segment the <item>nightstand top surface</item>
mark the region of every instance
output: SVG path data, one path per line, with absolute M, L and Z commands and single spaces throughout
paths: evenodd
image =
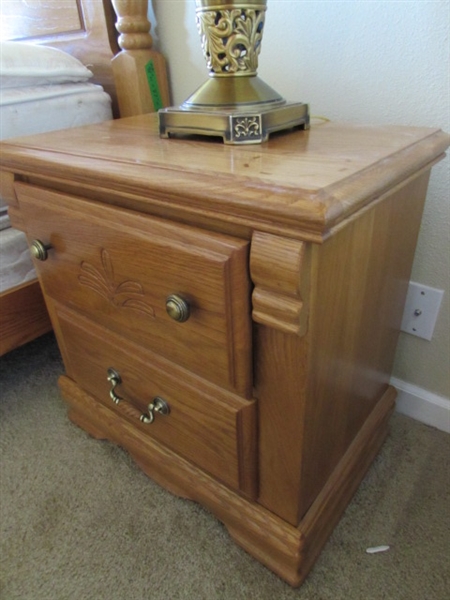
M 397 126 L 367 126 L 328 122 L 313 123 L 309 131 L 293 131 L 272 135 L 267 143 L 257 145 L 229 146 L 214 138 L 176 139 L 159 138 L 157 117 L 153 114 L 106 122 L 95 125 L 4 141 L 0 149 L 3 168 L 19 175 L 36 175 L 56 178 L 82 185 L 94 185 L 124 193 L 147 197 L 150 205 L 154 199 L 166 201 L 172 208 L 187 202 L 192 210 L 214 212 L 249 224 L 270 221 L 282 229 L 302 229 L 304 233 L 319 239 L 333 227 L 398 184 L 439 159 L 449 144 L 450 136 L 437 129 Z

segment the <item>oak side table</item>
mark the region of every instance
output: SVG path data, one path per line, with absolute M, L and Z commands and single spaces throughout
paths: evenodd
M 146 115 L 4 142 L 1 147 L 3 196 L 8 200 L 13 224 L 27 234 L 65 366 L 59 385 L 73 421 L 97 438 L 106 438 L 125 448 L 150 477 L 175 494 L 198 501 L 221 520 L 237 543 L 294 587 L 303 581 L 383 442 L 396 394 L 389 381 L 431 167 L 449 146 L 449 136 L 438 130 L 407 127 L 378 127 L 330 123 L 313 125 L 310 130 L 275 134 L 265 145 L 229 147 L 214 139 L 159 139 L 156 115 Z

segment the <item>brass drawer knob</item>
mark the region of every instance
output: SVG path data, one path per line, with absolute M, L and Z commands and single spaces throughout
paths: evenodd
M 33 257 L 38 260 L 43 261 L 47 260 L 48 256 L 48 251 L 53 247 L 49 244 L 45 244 L 37 239 L 31 243 L 30 247 L 30 251 Z
M 169 316 L 174 320 L 178 322 L 183 322 L 187 321 L 190 315 L 190 308 L 189 304 L 185 299 L 180 296 L 176 294 L 171 294 L 166 300 L 166 310 Z

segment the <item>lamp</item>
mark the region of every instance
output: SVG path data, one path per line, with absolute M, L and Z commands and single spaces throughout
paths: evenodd
M 226 144 L 251 144 L 264 142 L 272 132 L 295 127 L 309 128 L 309 110 L 307 104 L 287 102 L 280 95 L 257 76 L 258 58 L 261 48 L 267 0 L 196 0 L 197 23 L 210 78 L 179 107 L 170 107 L 159 110 L 160 135 L 165 138 L 182 134 L 196 134 L 222 137 Z

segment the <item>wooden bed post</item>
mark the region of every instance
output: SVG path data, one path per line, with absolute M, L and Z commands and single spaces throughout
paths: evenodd
M 116 27 L 120 34 L 118 42 L 121 50 L 112 60 L 112 65 L 121 117 L 132 116 L 156 111 L 160 108 L 169 106 L 169 93 L 165 60 L 162 54 L 152 49 L 152 38 L 149 32 L 151 25 L 147 17 L 148 5 L 148 0 L 111 0 L 117 16 Z

